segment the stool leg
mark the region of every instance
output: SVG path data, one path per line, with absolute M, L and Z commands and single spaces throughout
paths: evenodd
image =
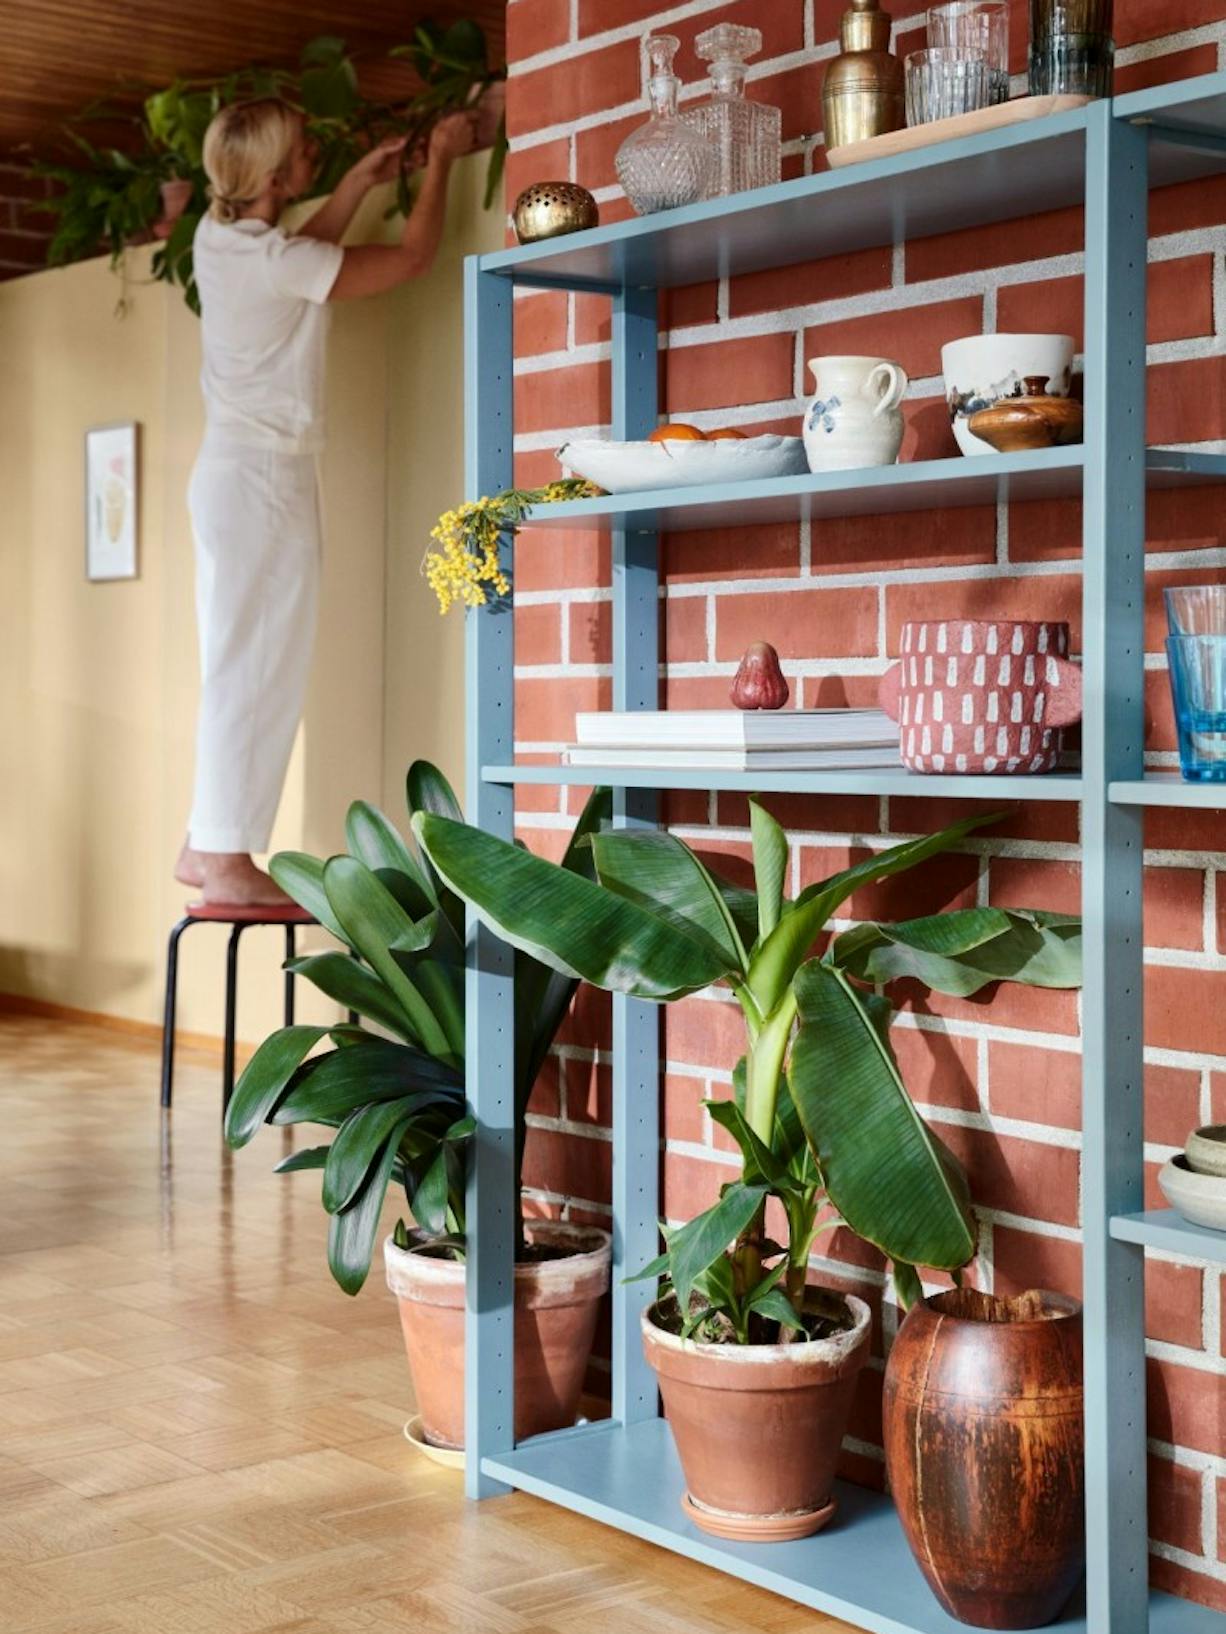
M 285 973 L 284 990 L 284 1026 L 289 1027 L 294 1024 L 295 1002 L 295 980 L 293 971 L 287 969 Z M 291 924 L 286 924 L 285 932 L 286 961 L 292 961 L 295 957 L 295 927 Z
M 225 1000 L 225 1026 L 223 1068 L 223 1116 L 229 1104 L 233 1091 L 235 1078 L 235 1048 L 238 950 L 241 934 L 246 927 L 244 923 L 234 923 L 227 945 Z
M 160 1105 L 168 1109 L 172 1103 L 177 991 L 178 947 L 182 934 L 193 921 L 190 916 L 179 921 L 172 930 L 168 941 L 164 1008 Z

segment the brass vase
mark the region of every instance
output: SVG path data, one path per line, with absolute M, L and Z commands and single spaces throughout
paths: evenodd
M 833 149 L 906 127 L 903 63 L 889 51 L 892 21 L 876 0 L 851 0 L 850 9 L 844 13 L 840 28 L 841 54 L 832 60 L 826 74 L 823 89 L 824 125 L 826 148 Z

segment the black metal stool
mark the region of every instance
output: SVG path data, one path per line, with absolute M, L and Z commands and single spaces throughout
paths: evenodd
M 173 927 L 168 942 L 162 1054 L 161 1104 L 164 1109 L 172 1104 L 179 943 L 186 929 L 197 923 L 219 923 L 231 925 L 226 954 L 225 1019 L 223 1073 L 223 1115 L 231 1097 L 235 1079 L 235 1037 L 239 938 L 250 926 L 284 926 L 286 960 L 295 958 L 297 928 L 318 923 L 311 915 L 297 905 L 245 907 L 196 903 L 187 905 L 185 916 Z M 284 980 L 284 1022 L 288 1026 L 294 1023 L 294 973 L 286 970 Z

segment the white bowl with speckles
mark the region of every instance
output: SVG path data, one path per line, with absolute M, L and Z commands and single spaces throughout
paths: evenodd
M 1158 1176 L 1158 1184 L 1172 1209 L 1193 1224 L 1226 1233 L 1226 1177 L 1198 1173 L 1191 1168 L 1186 1157 L 1181 1154 L 1165 1164 Z

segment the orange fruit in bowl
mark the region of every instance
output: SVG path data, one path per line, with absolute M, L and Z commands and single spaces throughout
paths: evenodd
M 706 440 L 744 440 L 745 434 L 738 429 L 729 427 L 715 430 L 706 434 Z
M 657 443 L 670 440 L 689 441 L 706 440 L 705 434 L 698 428 L 686 423 L 674 423 L 660 426 L 650 433 L 648 440 Z

